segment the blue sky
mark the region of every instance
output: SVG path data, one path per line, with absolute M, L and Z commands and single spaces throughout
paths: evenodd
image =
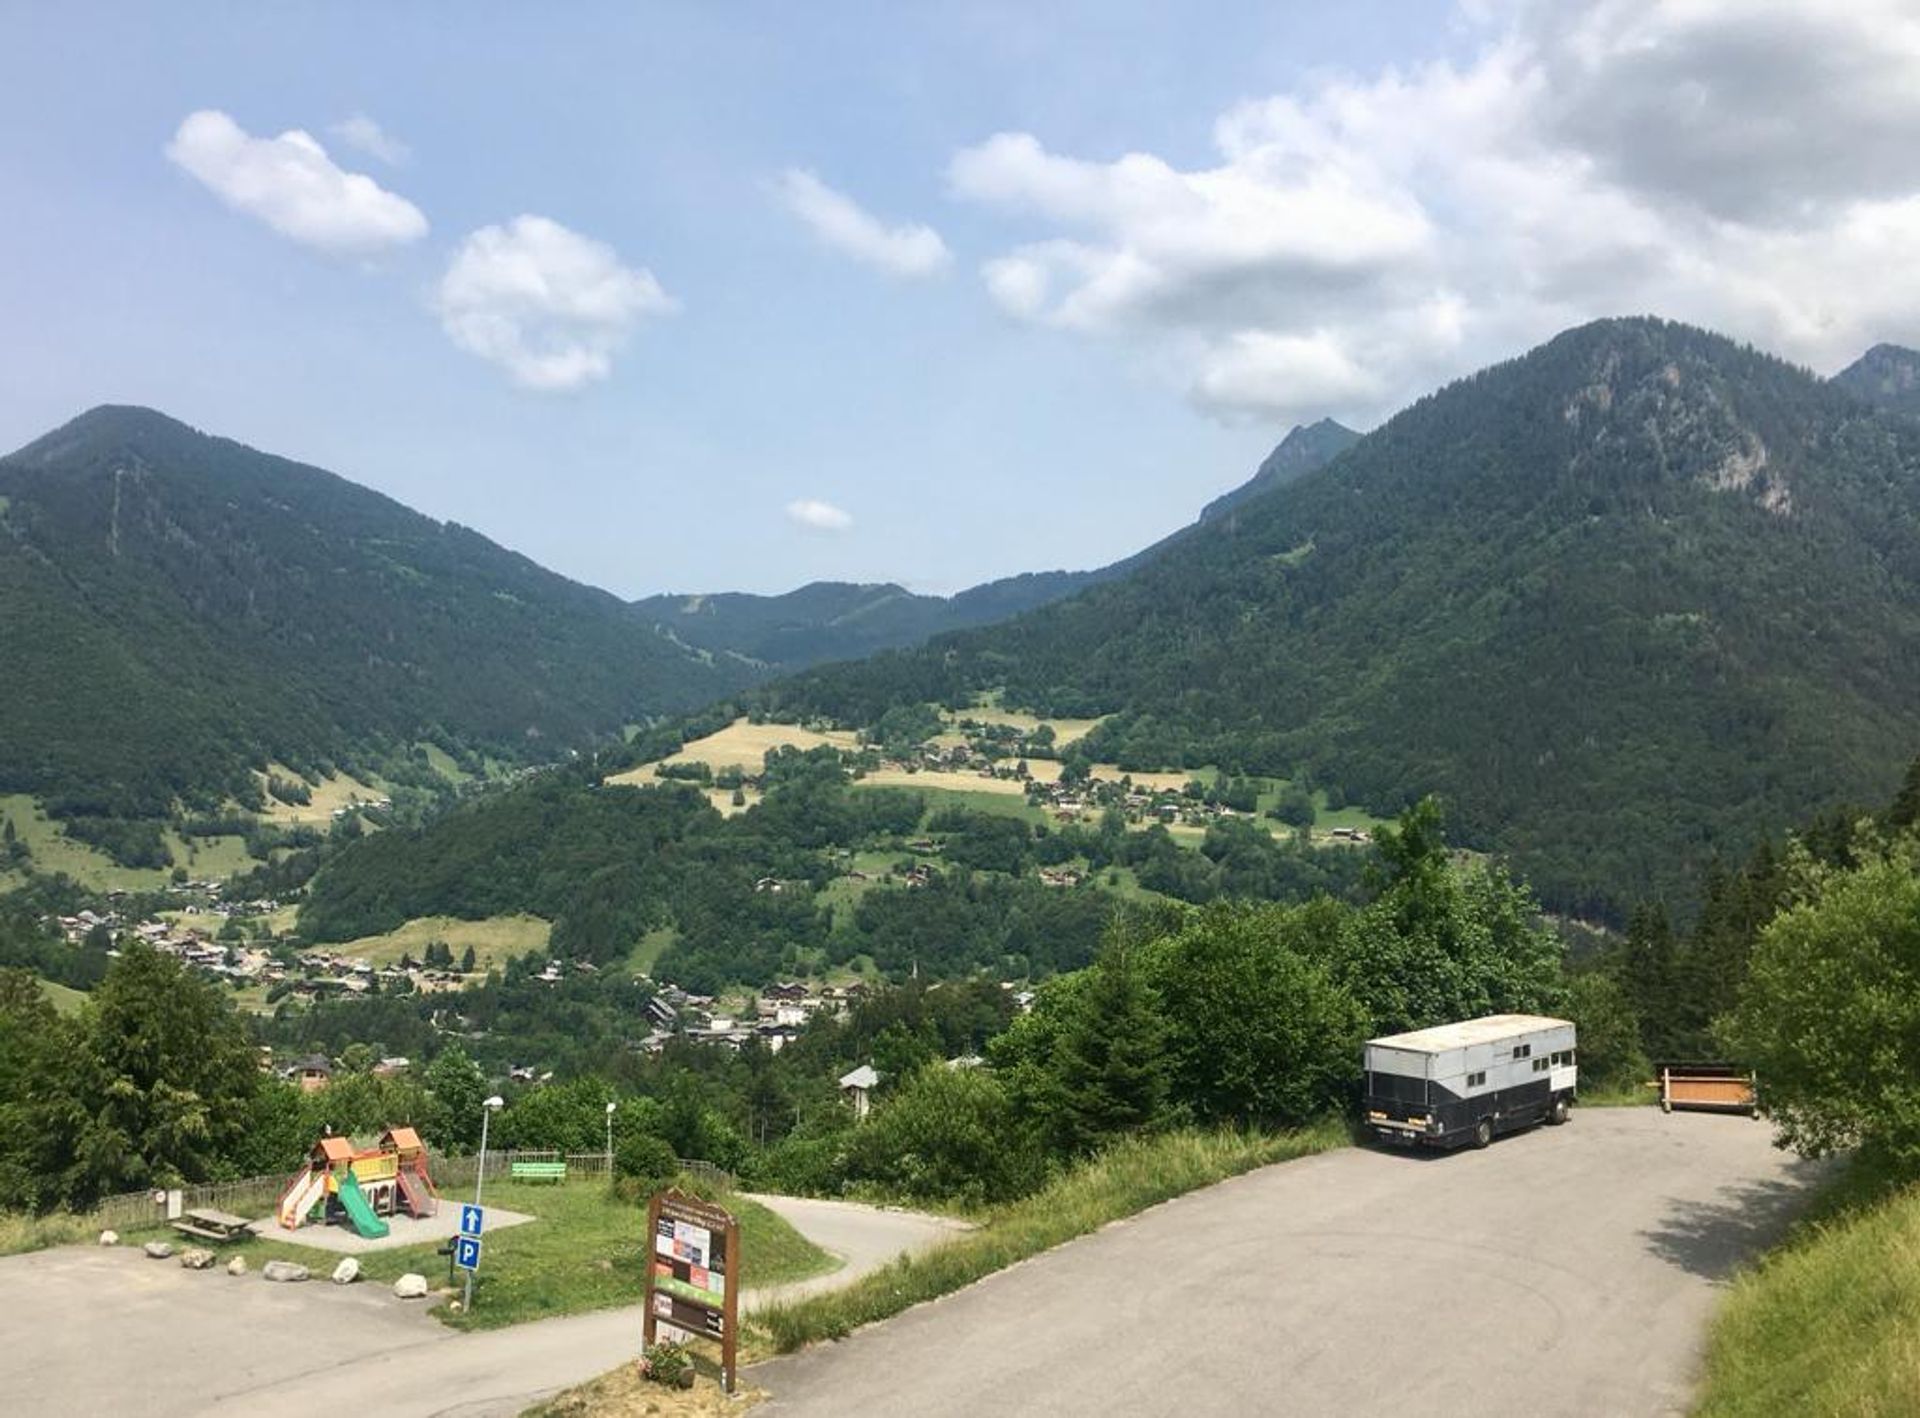
M 1648 310 L 1719 326 L 1828 371 L 1877 338 L 1919 342 L 1920 33 L 1899 0 L 1840 7 L 1614 0 L 1591 5 L 1378 3 L 1298 4 L 7 6 L 0 20 L 0 443 L 12 448 L 97 402 L 134 402 L 338 472 L 615 592 L 781 590 L 811 579 L 891 580 L 942 591 L 1022 570 L 1099 565 L 1156 539 L 1243 478 L 1293 421 L 1329 414 L 1366 426 L 1437 383 L 1596 315 Z

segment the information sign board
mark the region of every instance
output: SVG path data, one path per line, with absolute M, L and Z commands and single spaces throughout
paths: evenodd
M 648 1211 L 649 1261 L 645 1280 L 643 1342 L 651 1347 L 662 1324 L 721 1344 L 723 1384 L 728 1394 L 734 1391 L 740 1260 L 740 1242 L 738 1222 L 727 1210 L 671 1189 L 652 1198 Z

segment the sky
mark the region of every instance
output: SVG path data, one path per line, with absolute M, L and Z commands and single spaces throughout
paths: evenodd
M 201 428 L 327 468 L 615 593 L 783 591 L 810 580 L 890 581 L 941 593 L 1019 571 L 1100 566 L 1156 540 L 1248 475 L 1291 425 L 1329 415 L 1365 429 L 1437 386 L 1598 316 L 1651 313 L 1708 325 L 1831 374 L 1877 340 L 1920 345 L 1920 6 L 1909 1 L 1651 0 L 1341 0 L 1337 3 L 748 3 L 31 5 L 0 0 L 0 440 L 14 448 L 99 402 L 147 404 Z

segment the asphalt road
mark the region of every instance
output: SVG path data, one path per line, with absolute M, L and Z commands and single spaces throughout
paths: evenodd
M 477 1334 L 459 1334 L 434 1321 L 419 1303 L 398 1302 L 384 1285 L 331 1286 L 323 1279 L 333 1258 L 316 1256 L 316 1280 L 294 1286 L 182 1269 L 176 1262 L 147 1260 L 136 1248 L 71 1247 L 0 1260 L 0 1412 L 76 1415 L 138 1412 L 146 1418 L 182 1418 L 203 1414 L 296 1418 L 338 1413 L 378 1414 L 379 1418 L 476 1418 L 515 1414 L 555 1390 L 596 1376 L 638 1356 L 641 1316 L 637 1305 Z M 907 1251 L 922 1249 L 951 1235 L 953 1223 L 912 1213 L 787 1198 L 760 1198 L 844 1263 L 830 1276 L 742 1296 L 749 1308 L 772 1297 L 845 1283 Z
M 1579 1109 L 1568 1126 L 1507 1136 L 1485 1151 L 1437 1155 L 1350 1149 L 1273 1167 L 1168 1203 L 838 1342 L 751 1369 L 750 1380 L 774 1395 L 768 1418 L 1009 1414 L 1084 1415 L 1240 1414 L 1623 1418 L 1685 1412 L 1718 1286 L 1741 1260 L 1775 1236 L 1820 1170 L 1770 1148 L 1768 1127 L 1752 1120 L 1635 1109 Z

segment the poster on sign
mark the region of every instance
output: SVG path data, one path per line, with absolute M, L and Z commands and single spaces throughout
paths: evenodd
M 648 1347 L 659 1341 L 663 1329 L 676 1339 L 683 1335 L 717 1341 L 722 1347 L 722 1375 L 726 1392 L 734 1391 L 740 1239 L 737 1220 L 725 1209 L 672 1189 L 652 1197 L 648 1210 L 649 1259 L 645 1277 L 643 1343 Z

